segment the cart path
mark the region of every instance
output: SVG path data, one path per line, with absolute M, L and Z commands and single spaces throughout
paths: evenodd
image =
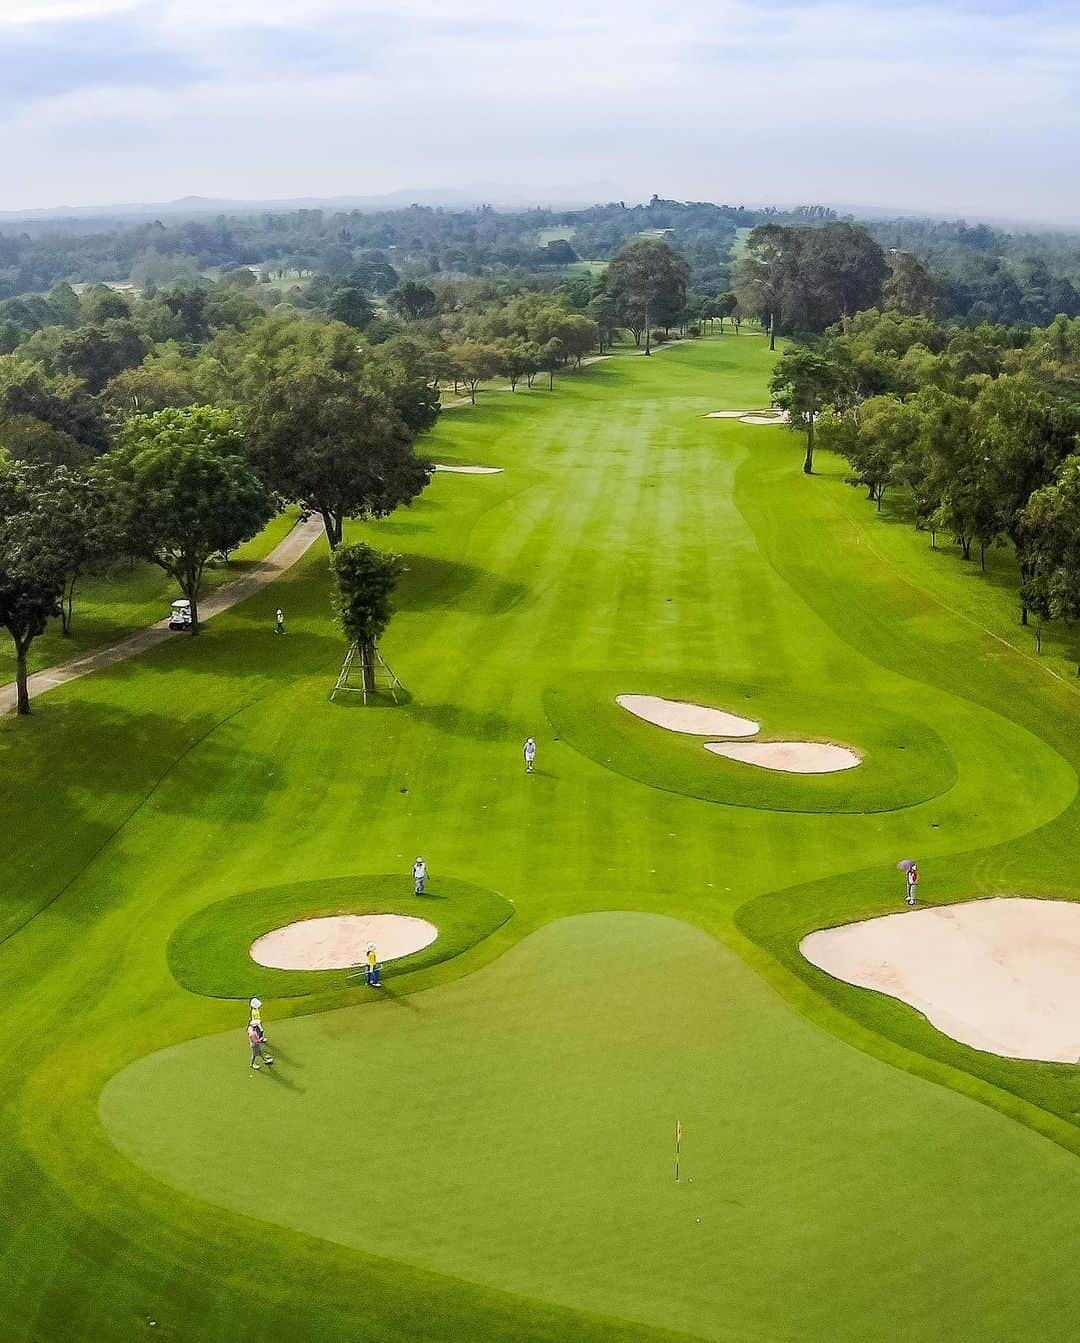
M 242 577 L 221 585 L 200 602 L 200 623 L 233 607 L 266 587 L 296 563 L 325 532 L 321 516 L 313 515 L 296 524 L 289 533 L 269 554 Z M 166 618 L 115 643 L 92 650 L 69 661 L 33 674 L 28 683 L 31 698 L 151 649 L 164 642 L 183 636 L 169 630 Z M 16 684 L 12 682 L 0 687 L 0 715 L 13 710 L 17 703 Z

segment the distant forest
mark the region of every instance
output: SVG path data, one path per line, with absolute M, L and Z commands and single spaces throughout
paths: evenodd
M 736 233 L 763 224 L 818 226 L 837 220 L 834 210 L 813 206 L 785 211 L 654 198 L 647 204 L 612 203 L 574 211 L 433 208 L 425 205 L 378 212 L 312 209 L 161 220 L 127 219 L 20 220 L 0 223 L 0 301 L 46 292 L 58 283 L 125 282 L 144 292 L 183 278 L 216 278 L 236 267 L 255 267 L 264 283 L 322 275 L 369 274 L 372 294 L 386 293 L 402 280 L 431 277 L 521 280 L 530 276 L 539 288 L 571 269 L 608 261 L 634 237 L 661 232 L 689 263 L 691 289 L 708 297 L 729 291 Z M 1043 326 L 1058 314 L 1080 316 L 1080 234 L 1010 234 L 984 225 L 914 219 L 862 223 L 888 253 L 910 253 L 932 273 L 939 297 L 938 316 L 966 321 Z M 0 306 L 0 322 L 6 314 L 25 328 L 25 316 Z

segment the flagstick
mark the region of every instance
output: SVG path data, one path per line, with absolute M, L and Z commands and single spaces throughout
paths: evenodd
M 675 1133 L 675 1182 L 680 1183 L 680 1158 L 682 1129 L 681 1122 L 677 1121 Z

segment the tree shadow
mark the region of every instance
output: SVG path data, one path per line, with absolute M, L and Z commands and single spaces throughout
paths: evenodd
M 452 560 L 409 554 L 405 558 L 406 570 L 397 590 L 395 603 L 401 611 L 423 611 L 449 607 L 477 614 L 500 614 L 520 605 L 531 593 L 525 585 L 499 576 L 475 566 Z
M 515 738 L 518 726 L 498 711 L 490 710 L 478 711 L 458 704 L 424 704 L 415 702 L 408 707 L 410 715 L 426 726 L 446 735 L 475 740 L 506 740 Z

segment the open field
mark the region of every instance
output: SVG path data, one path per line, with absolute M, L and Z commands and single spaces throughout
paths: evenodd
M 858 1343 L 1072 1339 L 1080 1208 L 1080 1084 L 1075 1067 L 992 1058 L 945 1038 L 906 1005 L 832 980 L 798 955 L 806 931 L 900 909 L 899 856 L 918 857 L 929 904 L 1000 891 L 1076 899 L 1080 695 L 1062 647 L 1036 661 L 1003 589 L 976 581 L 897 517 L 875 515 L 828 455 L 804 478 L 800 440 L 785 429 L 704 418 L 709 411 L 767 404 L 767 343 L 728 336 L 684 343 L 651 360 L 618 354 L 541 393 L 493 395 L 446 413 L 422 449 L 436 460 L 503 467 L 497 476 L 438 475 L 414 507 L 352 532 L 405 555 L 408 566 L 384 652 L 409 692 L 402 706 L 328 702 L 344 646 L 331 624 L 322 545 L 277 584 L 187 639 L 41 698 L 30 721 L 0 720 L 0 1065 L 0 1338 L 19 1340 L 426 1340 L 823 1340 Z M 333 971 L 255 971 L 242 949 L 273 926 L 348 910 L 416 913 L 442 928 L 431 948 L 388 969 L 382 998 Z M 859 770 L 816 779 L 758 773 L 618 709 L 617 694 L 663 695 L 750 714 L 763 735 L 836 740 L 861 751 Z M 259 991 L 278 1064 L 267 1076 L 247 1070 L 244 999 Z M 407 872 L 419 852 L 432 870 L 430 898 L 413 897 Z M 675 1121 L 684 1123 L 683 1182 L 672 1180 Z M 526 734 L 538 739 L 537 773 L 526 777 L 519 752 Z M 279 602 L 289 613 L 289 635 L 273 639 L 268 616 Z
M 731 251 L 731 261 L 738 261 L 745 253 L 746 245 L 750 235 L 753 230 L 748 227 L 737 227 L 735 231 L 735 239 Z

